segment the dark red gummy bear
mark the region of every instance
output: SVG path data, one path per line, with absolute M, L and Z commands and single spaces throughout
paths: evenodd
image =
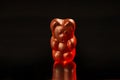
M 65 19 L 60 19 L 56 18 L 52 20 L 50 26 L 52 33 L 51 42 L 50 40 L 52 51 L 52 55 L 54 60 L 58 62 L 61 62 L 66 63 L 72 61 L 74 59 L 76 52 L 76 47 L 75 49 L 76 45 L 76 38 L 74 34 L 76 26 L 75 25 L 75 21 L 72 19 L 67 19 L 69 18 Z

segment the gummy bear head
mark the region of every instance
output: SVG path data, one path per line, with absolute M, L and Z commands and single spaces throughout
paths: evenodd
M 50 26 L 52 32 L 52 36 L 53 36 L 60 42 L 65 42 L 71 38 L 73 37 L 75 29 L 75 23 L 73 19 L 60 19 L 56 18 L 52 20 Z

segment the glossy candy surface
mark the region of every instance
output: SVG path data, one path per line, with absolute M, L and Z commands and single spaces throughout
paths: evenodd
M 76 26 L 75 25 L 75 21 L 72 19 L 66 18 L 68 19 L 62 19 L 56 18 L 52 20 L 50 24 L 50 26 L 52 34 L 51 41 L 50 40 L 52 51 L 52 55 L 54 60 L 58 62 L 61 62 L 66 63 L 72 61 L 74 59 L 76 52 L 76 47 L 75 49 L 76 45 L 76 38 L 74 34 Z

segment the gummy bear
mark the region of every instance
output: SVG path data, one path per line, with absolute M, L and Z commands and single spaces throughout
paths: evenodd
M 76 41 L 77 42 L 76 38 L 74 34 L 76 26 L 75 23 L 76 22 L 72 19 L 66 18 L 68 19 L 62 19 L 56 18 L 52 20 L 50 24 L 50 28 L 52 33 L 52 36 L 50 41 L 52 50 L 52 55 L 54 60 L 58 62 L 61 62 L 66 63 L 72 61 L 74 59 L 76 52 L 76 47 L 75 49 L 76 45 Z

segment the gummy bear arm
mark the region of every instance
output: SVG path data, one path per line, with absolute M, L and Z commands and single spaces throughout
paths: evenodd
M 70 39 L 71 43 L 74 47 L 76 47 L 77 41 L 75 36 L 72 36 L 74 37 Z
M 53 49 L 57 49 L 58 46 L 58 42 L 56 38 L 52 36 L 51 39 L 51 48 Z
M 68 39 L 67 45 L 70 50 L 76 47 L 76 42 L 77 44 L 76 37 L 74 35 L 69 41 Z

